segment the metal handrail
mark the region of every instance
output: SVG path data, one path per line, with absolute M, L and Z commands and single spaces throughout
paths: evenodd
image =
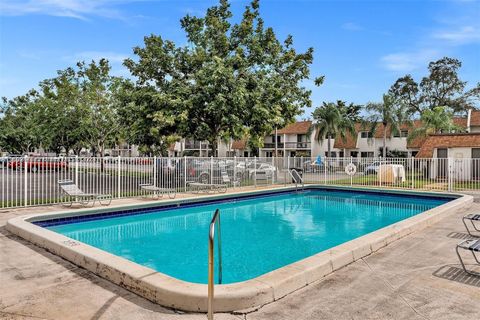
M 301 182 L 302 186 L 302 191 L 304 188 L 304 183 L 303 179 L 300 175 L 296 169 L 290 169 L 288 171 L 290 175 L 295 182 L 296 192 L 298 189 L 298 183 Z M 296 174 L 296 178 L 293 174 L 294 171 Z M 297 179 L 297 176 L 300 180 L 299 182 Z
M 215 228 L 217 228 L 218 236 L 218 245 L 219 267 L 219 284 L 223 283 L 222 282 L 222 271 L 221 238 L 221 227 L 220 210 L 216 209 L 210 224 L 209 231 L 209 244 L 208 267 L 208 311 L 207 315 L 209 320 L 213 320 L 213 315 L 214 309 L 213 305 L 214 301 L 214 246 L 215 232 Z

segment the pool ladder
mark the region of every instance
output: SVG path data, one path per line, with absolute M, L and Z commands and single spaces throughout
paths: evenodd
M 210 224 L 209 231 L 209 241 L 208 264 L 208 313 L 207 311 L 208 320 L 213 320 L 214 306 L 214 251 L 215 229 L 217 229 L 218 237 L 218 260 L 219 266 L 218 279 L 218 283 L 221 284 L 222 282 L 222 261 L 221 238 L 221 227 L 220 210 L 216 209 Z
M 304 183 L 303 179 L 300 175 L 298 171 L 295 169 L 290 169 L 288 171 L 290 175 L 295 182 L 295 187 L 297 192 L 298 190 L 298 184 L 301 183 L 302 190 L 304 190 Z

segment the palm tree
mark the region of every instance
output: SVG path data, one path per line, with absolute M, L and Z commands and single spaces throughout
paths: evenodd
M 453 112 L 448 111 L 447 107 L 441 106 L 437 106 L 432 109 L 428 109 L 424 110 L 420 117 L 421 123 L 421 127 L 414 129 L 409 135 L 407 139 L 410 142 L 417 138 L 425 137 L 431 134 L 435 134 L 445 132 L 461 132 L 466 130 L 453 122 Z
M 394 134 L 399 133 L 402 125 L 409 122 L 409 115 L 404 105 L 396 102 L 393 96 L 384 93 L 382 103 L 368 103 L 366 107 L 367 111 L 371 112 L 370 123 L 371 123 L 370 130 L 371 135 L 374 136 L 379 122 L 383 124 L 383 142 L 382 155 L 385 159 L 386 154 L 387 127 L 390 127 L 390 132 Z
M 313 121 L 312 127 L 310 129 L 310 134 L 313 130 L 317 131 L 316 137 L 319 142 L 323 142 L 327 137 L 328 145 L 328 157 L 331 157 L 331 141 L 332 137 L 336 137 L 338 134 L 345 142 L 347 133 L 354 135 L 355 133 L 355 124 L 359 119 L 359 112 L 362 106 L 351 104 L 347 106 L 344 101 L 339 100 L 335 103 L 329 103 L 323 102 L 322 106 L 316 108 L 312 113 Z

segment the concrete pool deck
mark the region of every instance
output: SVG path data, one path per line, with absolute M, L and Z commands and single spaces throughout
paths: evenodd
M 454 245 L 467 235 L 459 218 L 463 213 L 456 213 L 422 230 L 397 241 L 382 249 L 339 270 L 319 281 L 246 315 L 238 314 L 217 314 L 217 319 L 352 319 L 477 319 L 480 315 L 480 277 L 467 276 L 461 270 L 454 251 Z M 50 319 L 206 319 L 204 314 L 181 314 L 157 305 L 94 275 L 11 234 L 4 229 L 5 221 L 13 217 L 28 214 L 64 210 L 60 207 L 42 207 L 0 211 L 0 282 L 2 286 L 0 293 L 0 318 L 23 319 L 45 318 Z M 480 211 L 480 204 L 474 203 L 468 211 Z M 119 200 L 128 204 L 133 201 Z

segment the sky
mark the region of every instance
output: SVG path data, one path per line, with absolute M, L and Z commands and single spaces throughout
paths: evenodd
M 468 88 L 480 81 L 480 0 L 452 0 L 448 1 L 408 0 L 336 0 L 260 0 L 260 11 L 266 25 L 273 28 L 279 39 L 285 39 L 289 33 L 293 36 L 295 47 L 300 53 L 310 47 L 314 47 L 314 61 L 311 67 L 311 79 L 304 82 L 305 86 L 312 90 L 312 99 L 314 108 L 324 101 L 335 101 L 339 99 L 360 104 L 372 101 L 380 101 L 382 96 L 399 77 L 410 74 L 418 81 L 427 74 L 428 62 L 447 56 L 462 60 L 463 65 L 459 73 L 462 79 L 468 82 Z M 143 36 L 157 34 L 180 45 L 186 44 L 185 35 L 178 21 L 187 14 L 200 16 L 217 1 L 149 0 L 0 0 L 0 96 L 12 98 L 36 87 L 41 80 L 56 76 L 56 71 L 75 65 L 76 61 L 106 58 L 111 62 L 113 75 L 128 76 L 128 71 L 121 64 L 126 57 L 135 58 L 131 48 L 143 45 Z M 234 21 L 238 21 L 248 1 L 231 1 Z M 320 88 L 313 86 L 313 79 L 320 75 L 325 75 L 324 85 Z M 303 117 L 308 117 L 312 109 L 307 108 Z

